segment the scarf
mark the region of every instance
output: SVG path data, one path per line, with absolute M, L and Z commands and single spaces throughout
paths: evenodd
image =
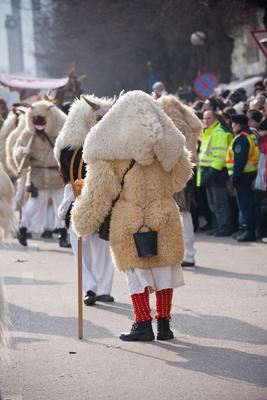
M 267 191 L 267 135 L 261 137 L 259 141 L 259 149 L 260 153 L 264 154 L 265 156 L 265 161 L 264 174 L 265 188 Z

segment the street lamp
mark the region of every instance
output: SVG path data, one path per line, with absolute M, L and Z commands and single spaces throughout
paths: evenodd
M 205 45 L 205 41 L 206 37 L 205 33 L 201 31 L 196 31 L 191 34 L 190 40 L 192 45 L 197 46 L 203 46 Z
M 206 35 L 204 32 L 200 31 L 196 31 L 191 34 L 190 39 L 191 44 L 195 47 L 195 56 L 197 67 L 197 74 L 200 74 L 203 69 L 205 56 L 203 48 L 205 46 L 206 42 Z

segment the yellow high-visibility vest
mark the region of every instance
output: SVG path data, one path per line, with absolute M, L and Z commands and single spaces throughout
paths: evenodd
M 249 153 L 247 162 L 243 171 L 245 173 L 253 172 L 257 171 L 257 168 L 259 156 L 259 150 L 256 141 L 256 137 L 254 134 L 250 134 L 244 131 L 241 131 L 233 140 L 230 146 L 229 147 L 227 154 L 226 165 L 228 170 L 228 174 L 231 176 L 233 174 L 234 158 L 234 154 L 233 147 L 236 140 L 242 135 L 246 136 L 247 139 L 249 143 Z
M 232 133 L 224 130 L 221 125 L 219 121 L 217 121 L 211 125 L 203 131 L 200 148 L 199 157 L 199 161 L 197 175 L 197 186 L 200 186 L 201 182 L 201 167 L 211 167 L 219 171 L 223 169 L 226 165 L 226 159 L 227 151 L 231 142 L 233 138 Z

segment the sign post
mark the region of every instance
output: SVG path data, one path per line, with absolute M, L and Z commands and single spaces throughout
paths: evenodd
M 202 73 L 196 77 L 193 83 L 193 88 L 196 94 L 201 98 L 206 98 L 210 96 L 218 85 L 218 80 L 216 76 L 214 74 L 210 73 Z

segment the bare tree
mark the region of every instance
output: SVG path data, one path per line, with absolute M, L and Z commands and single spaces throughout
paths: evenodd
M 117 93 L 122 89 L 139 89 L 148 90 L 148 76 L 147 61 L 151 61 L 155 74 L 165 82 L 169 91 L 175 91 L 178 85 L 191 83 L 198 71 L 207 71 L 215 72 L 221 81 L 228 81 L 231 75 L 230 64 L 233 42 L 231 31 L 234 26 L 253 20 L 259 7 L 265 7 L 265 1 L 249 0 L 130 0 L 67 0 L 63 1 L 41 0 L 32 0 L 36 25 L 35 29 L 37 54 L 39 71 L 52 76 L 61 76 L 74 60 L 77 65 L 77 74 L 86 73 L 87 77 L 83 84 L 84 90 L 101 95 Z M 191 33 L 197 30 L 205 31 L 206 36 L 205 47 L 193 47 L 190 42 Z

